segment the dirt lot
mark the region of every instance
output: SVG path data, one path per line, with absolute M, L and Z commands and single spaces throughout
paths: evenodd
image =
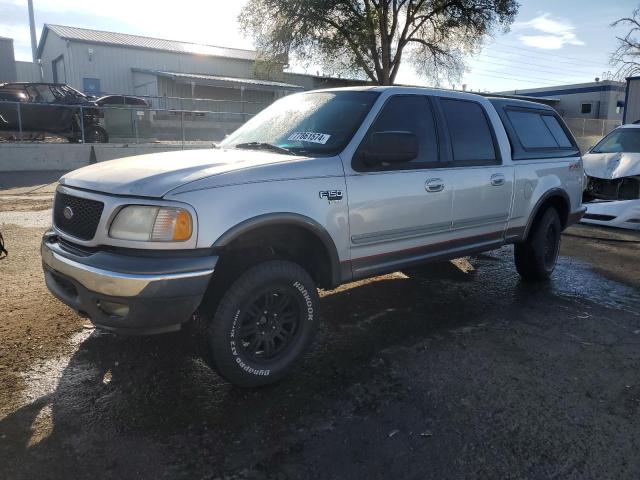
M 509 247 L 455 264 L 438 265 L 411 277 L 397 273 L 323 294 L 323 325 L 312 351 L 292 377 L 275 386 L 253 391 L 236 390 L 210 371 L 193 354 L 193 340 L 188 332 L 147 338 L 122 338 L 86 329 L 87 322 L 53 299 L 46 291 L 40 271 L 38 244 L 47 216 L 26 199 L 15 199 L 10 204 L 0 200 L 0 226 L 11 253 L 0 267 L 0 478 L 418 478 L 640 478 L 640 235 L 574 226 L 563 238 L 563 256 L 550 284 L 529 286 L 517 279 Z

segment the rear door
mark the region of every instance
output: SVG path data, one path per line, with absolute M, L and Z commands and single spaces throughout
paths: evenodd
M 445 130 L 448 134 L 449 147 L 448 152 L 453 170 L 453 177 L 454 190 L 452 212 L 452 239 L 458 239 L 471 247 L 502 241 L 509 218 L 512 201 L 514 180 L 513 167 L 509 162 L 503 162 L 493 126 L 483 105 L 476 101 L 467 99 L 442 97 L 437 101 Z
M 434 110 L 430 98 L 424 95 L 403 94 L 389 97 L 366 133 L 347 168 L 346 182 L 348 191 L 350 238 L 353 273 L 355 277 L 362 277 L 384 271 L 431 254 L 434 246 L 447 240 L 450 230 L 453 192 L 451 171 L 440 160 L 440 150 Z M 366 147 L 368 139 L 375 132 L 412 132 L 419 141 L 419 156 L 410 163 L 368 166 L 358 161 L 358 150 Z

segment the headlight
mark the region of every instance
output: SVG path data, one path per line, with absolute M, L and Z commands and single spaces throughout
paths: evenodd
M 160 242 L 185 241 L 192 237 L 192 219 L 190 213 L 186 210 L 181 208 L 145 206 L 127 206 L 118 213 L 110 227 L 109 236 L 116 239 L 142 241 L 155 241 Z

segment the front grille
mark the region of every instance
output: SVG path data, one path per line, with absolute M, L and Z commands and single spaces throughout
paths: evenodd
M 610 221 L 615 219 L 616 217 L 615 216 L 600 214 L 587 214 L 589 213 L 585 214 L 583 218 L 585 219 L 601 221 Z
M 58 192 L 56 195 L 54 203 L 54 225 L 61 231 L 79 239 L 87 241 L 92 239 L 95 235 L 102 213 L 104 206 L 102 202 L 73 196 Z M 67 216 L 65 216 L 65 208 L 67 211 Z
M 631 177 L 610 180 L 591 177 L 589 180 L 587 191 L 584 193 L 590 198 L 609 200 L 631 200 L 640 198 L 640 179 Z

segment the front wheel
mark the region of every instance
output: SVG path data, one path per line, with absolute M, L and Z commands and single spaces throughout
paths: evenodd
M 318 312 L 319 298 L 315 284 L 307 272 L 297 264 L 287 261 L 275 260 L 258 264 L 240 276 L 223 295 L 208 328 L 208 341 L 210 348 L 212 366 L 231 383 L 240 387 L 255 387 L 273 383 L 285 376 L 296 364 L 314 337 L 319 319 Z
M 91 125 L 85 129 L 85 143 L 108 143 L 108 134 L 106 130 L 102 127 L 98 125 Z
M 514 245 L 515 263 L 517 271 L 525 280 L 534 281 L 541 281 L 549 279 L 555 267 L 559 252 L 562 227 L 559 216 L 555 208 L 549 207 L 533 226 L 528 238 L 522 243 Z

